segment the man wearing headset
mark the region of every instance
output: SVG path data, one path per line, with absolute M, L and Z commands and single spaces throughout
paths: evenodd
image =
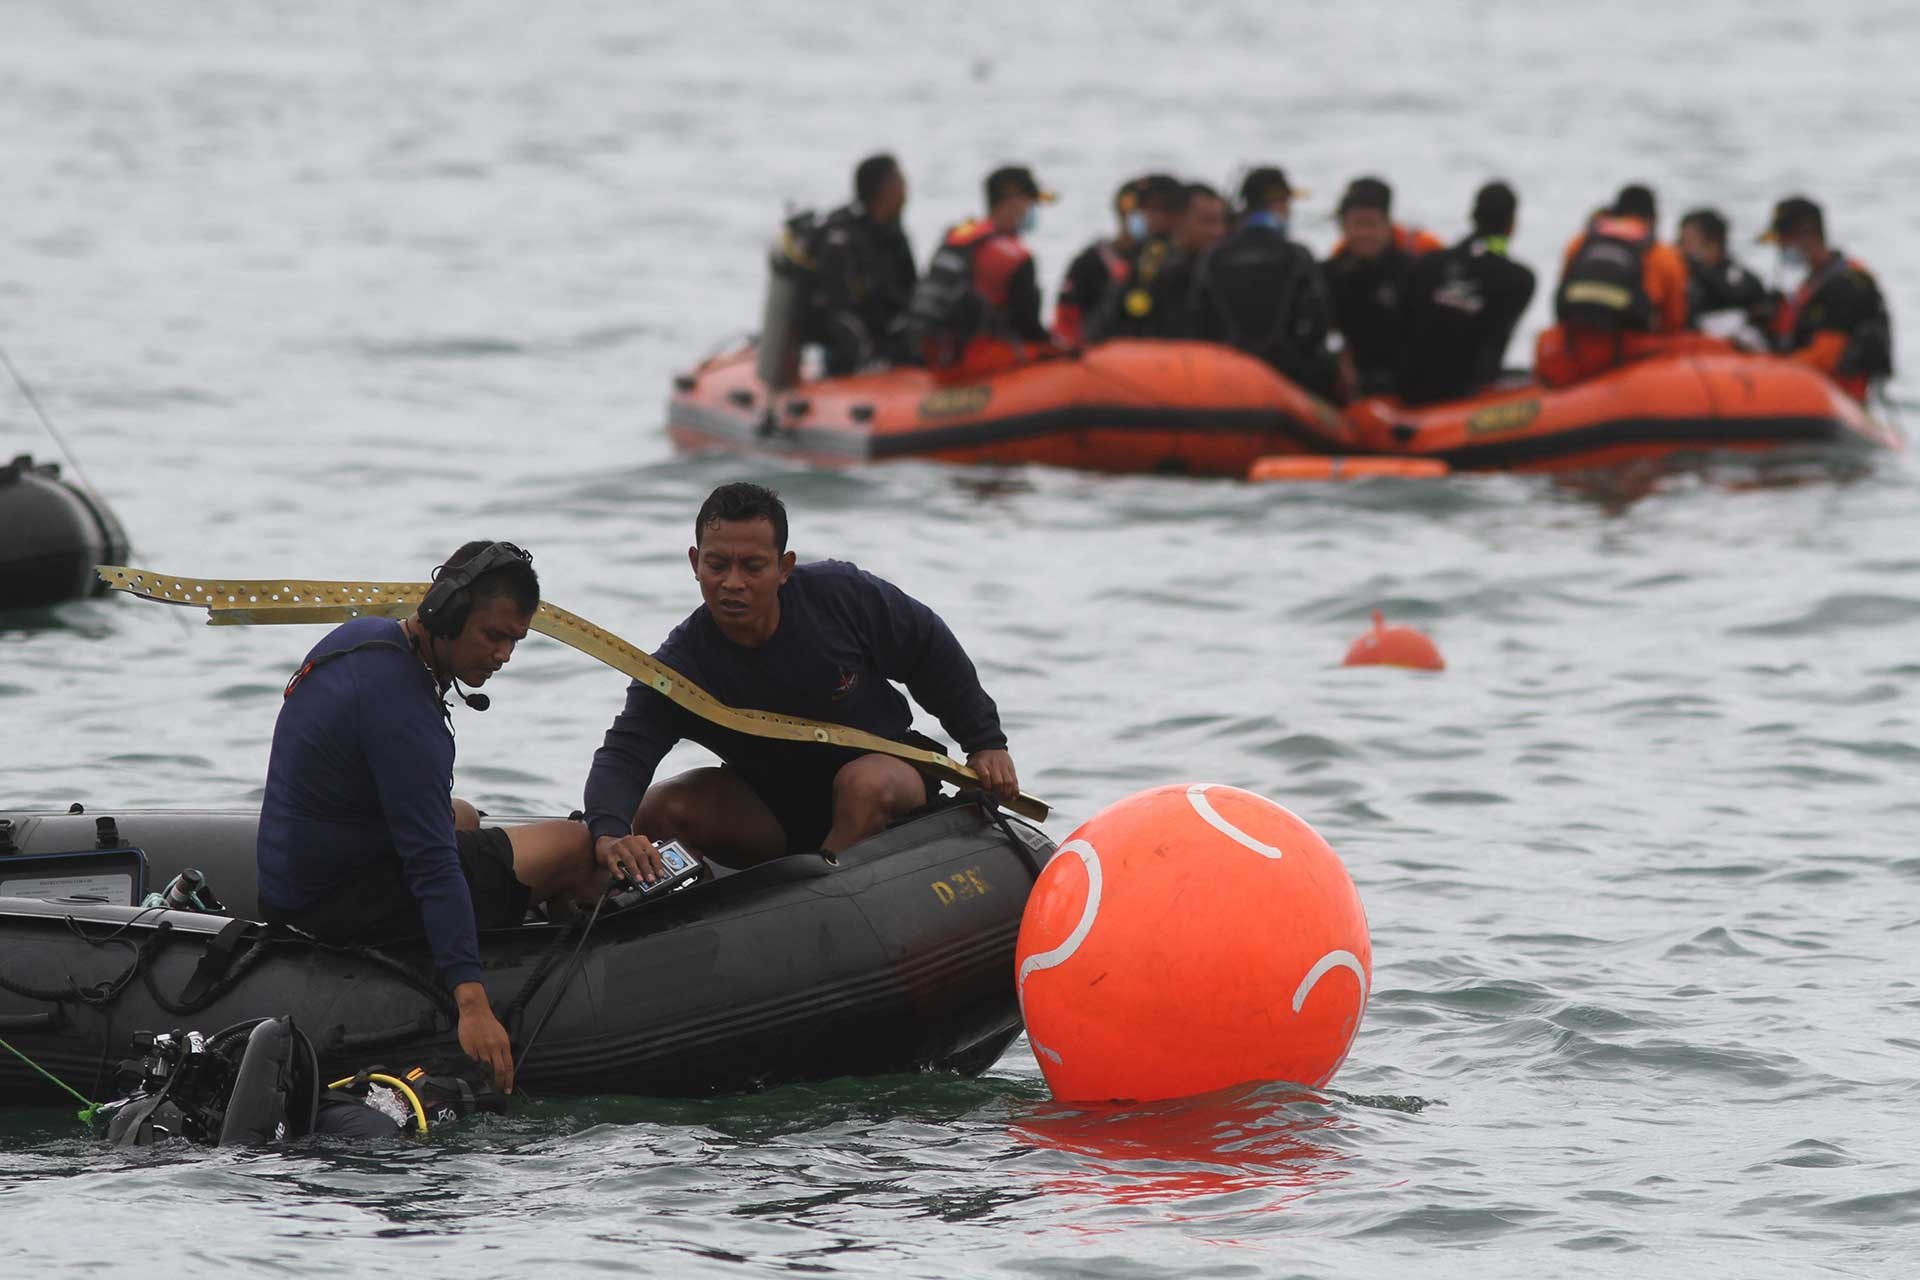
M 260 905 L 265 918 L 343 944 L 425 935 L 439 973 L 456 998 L 460 1046 L 492 1070 L 502 1090 L 512 1090 L 512 1049 L 482 987 L 477 929 L 518 925 L 529 903 L 558 897 L 591 898 L 605 885 L 583 824 L 558 820 L 505 829 L 480 827 L 478 813 L 451 795 L 455 749 L 446 697 L 450 689 L 476 710 L 486 710 L 487 695 L 461 692 L 460 682 L 478 688 L 507 663 L 538 607 L 539 585 L 528 554 L 511 544 L 476 541 L 460 547 L 435 574 L 436 583 L 412 618 L 359 618 L 337 627 L 315 647 L 289 682 L 274 732 L 257 842 Z

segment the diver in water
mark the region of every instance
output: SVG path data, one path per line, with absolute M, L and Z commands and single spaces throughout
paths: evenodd
M 510 544 L 473 541 L 459 548 L 436 573 L 436 583 L 412 618 L 358 618 L 336 628 L 317 644 L 288 683 L 274 731 L 257 838 L 259 897 L 265 918 L 341 944 L 423 935 L 459 1010 L 458 1043 L 471 1057 L 491 1067 L 502 1090 L 513 1087 L 509 1036 L 494 1015 L 482 983 L 476 928 L 518 925 L 530 901 L 595 897 L 608 881 L 582 824 L 555 820 L 507 829 L 482 827 L 472 807 L 451 798 L 455 747 L 446 697 L 450 689 L 476 710 L 486 710 L 486 695 L 461 692 L 460 683 L 478 688 L 507 663 L 539 604 L 539 584 L 528 554 Z
M 980 685 L 973 663 L 947 626 L 931 609 L 880 578 L 841 561 L 795 563 L 784 504 L 772 490 L 735 482 L 715 489 L 700 509 L 689 559 L 705 603 L 670 633 L 655 657 L 731 706 L 821 719 L 917 746 L 938 746 L 912 732 L 912 709 L 891 682 L 900 681 L 961 745 L 989 791 L 1005 802 L 1018 795 L 1018 779 L 994 702 Z M 934 799 L 938 784 L 901 759 L 829 746 L 743 736 L 696 717 L 637 680 L 594 758 L 585 789 L 585 811 L 602 861 L 638 859 L 656 868 L 654 841 L 671 838 L 730 865 L 749 865 L 792 853 L 843 850 Z M 670 749 L 684 739 L 712 750 L 724 762 L 656 783 L 654 773 Z

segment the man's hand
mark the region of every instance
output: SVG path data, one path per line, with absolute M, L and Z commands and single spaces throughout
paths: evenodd
M 1004 749 L 988 749 L 973 754 L 968 761 L 969 766 L 979 777 L 983 788 L 1003 804 L 1009 803 L 1018 797 L 1019 791 L 1017 772 L 1009 752 Z
M 595 841 L 595 859 L 615 878 L 625 878 L 637 883 L 651 883 L 666 877 L 668 872 L 658 850 L 648 838 L 639 834 L 623 837 L 602 836 Z
M 512 1051 L 508 1034 L 491 1009 L 484 987 L 479 982 L 465 982 L 453 989 L 459 1013 L 458 1038 L 462 1049 L 474 1060 L 491 1068 L 496 1083 L 504 1093 L 511 1093 L 514 1081 Z

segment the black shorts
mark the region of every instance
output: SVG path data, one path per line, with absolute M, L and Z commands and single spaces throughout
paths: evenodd
M 730 766 L 724 766 L 743 780 L 765 804 L 786 835 L 788 854 L 819 851 L 833 824 L 833 782 L 840 768 L 851 761 L 843 759 L 822 768 L 795 769 L 779 773 L 742 771 Z M 911 731 L 905 738 L 912 745 L 935 751 L 945 751 L 941 743 Z M 927 792 L 922 804 L 930 804 L 939 792 L 939 782 L 921 771 L 921 780 Z
M 424 936 L 425 930 L 415 899 L 397 857 L 370 870 L 337 900 L 293 911 L 282 911 L 263 904 L 262 915 L 270 922 L 292 926 L 329 942 L 367 944 L 408 937 Z M 511 840 L 503 828 L 455 831 L 461 870 L 468 887 L 477 926 L 482 929 L 515 926 L 523 920 L 532 891 L 514 876 Z

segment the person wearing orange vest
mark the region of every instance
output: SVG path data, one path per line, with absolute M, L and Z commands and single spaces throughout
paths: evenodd
M 1566 249 L 1562 278 L 1555 297 L 1556 325 L 1541 334 L 1536 347 L 1536 374 L 1551 387 L 1588 378 L 1631 359 L 1700 343 L 1672 341 L 1671 335 L 1684 334 L 1689 322 L 1689 275 L 1685 260 L 1672 245 L 1660 242 L 1656 235 L 1656 200 L 1650 188 L 1636 183 L 1622 188 L 1611 207 L 1595 216 Z
M 1040 320 L 1041 298 L 1034 259 L 1019 237 L 1036 226 L 1038 205 L 1055 201 L 1055 194 L 1040 187 L 1029 168 L 1014 166 L 997 169 L 985 181 L 987 217 L 961 223 L 950 230 L 915 290 L 908 311 L 908 331 L 930 367 L 970 377 L 1022 362 L 1054 349 L 1053 336 Z
M 1792 196 L 1777 203 L 1770 226 L 1760 239 L 1777 244 L 1784 265 L 1806 273 L 1804 281 L 1782 299 L 1773 323 L 1774 348 L 1792 360 L 1821 370 L 1857 400 L 1865 401 L 1872 382 L 1892 375 L 1891 318 L 1876 281 L 1864 266 L 1827 244 L 1821 206 L 1803 196 Z
M 1407 288 L 1417 259 L 1447 247 L 1428 231 L 1399 225 L 1391 218 L 1392 192 L 1386 181 L 1364 176 L 1350 183 L 1337 208 L 1343 237 L 1322 268 L 1333 303 L 1336 325 L 1342 340 L 1341 363 L 1344 379 L 1353 395 L 1391 394 L 1405 358 L 1407 339 Z

